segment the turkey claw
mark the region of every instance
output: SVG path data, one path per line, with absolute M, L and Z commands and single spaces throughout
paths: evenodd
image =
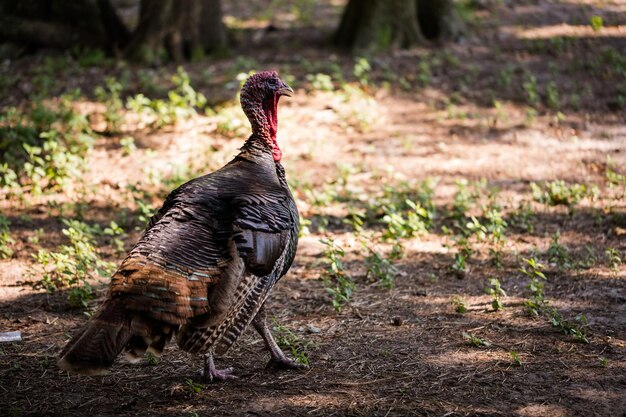
M 227 381 L 228 380 L 237 379 L 238 377 L 233 374 L 233 368 L 219 369 L 206 369 L 202 374 L 202 378 L 207 382 Z
M 287 358 L 276 359 L 272 358 L 266 366 L 266 369 L 278 370 L 287 369 L 308 370 L 309 366 L 305 364 L 294 361 Z

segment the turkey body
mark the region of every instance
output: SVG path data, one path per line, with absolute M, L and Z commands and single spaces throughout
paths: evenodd
M 190 181 L 170 193 L 162 207 L 151 219 L 146 232 L 130 252 L 112 278 L 105 302 L 81 332 L 71 340 L 61 353 L 60 366 L 65 369 L 90 374 L 99 374 L 106 370 L 124 349 L 132 357 L 141 357 L 147 350 L 159 354 L 174 335 L 180 348 L 188 352 L 207 354 L 213 367 L 213 354 L 221 355 L 228 350 L 262 309 L 265 301 L 274 285 L 289 269 L 296 253 L 299 221 L 297 209 L 285 178 L 285 172 L 270 143 L 255 131 L 253 122 L 253 133 L 237 156 L 221 169 Z M 264 314 L 255 326 L 266 342 L 273 359 L 290 365 L 268 332 Z

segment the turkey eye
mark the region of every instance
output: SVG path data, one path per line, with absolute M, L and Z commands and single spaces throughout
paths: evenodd
M 275 79 L 270 79 L 268 82 L 271 87 L 276 86 L 277 82 Z

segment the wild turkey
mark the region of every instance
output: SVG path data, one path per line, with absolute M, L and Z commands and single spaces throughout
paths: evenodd
M 263 306 L 273 286 L 290 268 L 296 252 L 299 222 L 297 209 L 287 184 L 284 169 L 280 162 L 282 154 L 276 141 L 278 100 L 283 95 L 292 96 L 293 90 L 274 72 L 262 72 L 248 78 L 241 91 L 241 105 L 252 126 L 252 134 L 232 161 L 217 171 L 190 181 L 172 192 L 159 210 L 151 219 L 144 235 L 128 255 L 112 278 L 106 299 L 95 315 L 61 352 L 58 364 L 63 369 L 91 375 L 104 373 L 123 349 L 136 359 L 148 351 L 159 354 L 175 333 L 179 347 L 186 351 L 205 355 L 204 375 L 208 380 L 233 378 L 232 369 L 219 370 L 214 367 L 213 354 L 224 355 L 251 322 L 262 337 L 271 355 L 270 365 L 286 368 L 306 368 L 286 357 L 274 340 L 267 325 Z

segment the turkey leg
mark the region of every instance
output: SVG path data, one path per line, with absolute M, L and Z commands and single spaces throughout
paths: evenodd
M 204 355 L 204 371 L 202 375 L 204 379 L 210 382 L 217 381 L 224 381 L 237 378 L 233 373 L 233 368 L 220 369 L 216 369 L 213 358 L 213 354 L 214 353 L 210 352 Z
M 266 348 L 270 351 L 271 358 L 266 368 L 285 369 L 307 369 L 309 368 L 306 364 L 299 363 L 288 358 L 280 348 L 274 339 L 267 324 L 266 312 L 263 305 L 253 320 L 254 327 L 264 340 Z

